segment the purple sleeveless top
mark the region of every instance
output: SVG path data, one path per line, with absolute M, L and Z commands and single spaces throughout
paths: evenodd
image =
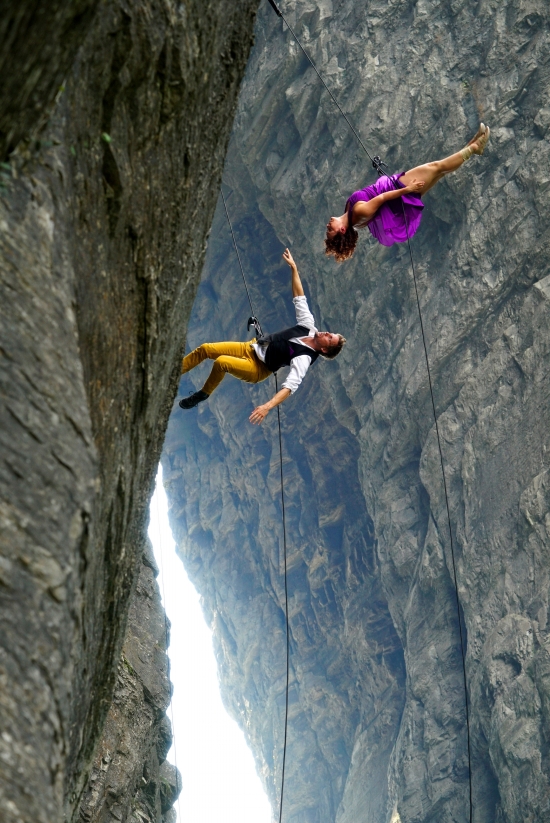
M 390 246 L 397 242 L 406 242 L 407 236 L 412 237 L 419 228 L 424 205 L 419 194 L 406 194 L 401 197 L 383 203 L 374 216 L 367 225 L 370 232 L 380 243 L 386 246 Z M 404 172 L 390 176 L 381 176 L 373 184 L 353 193 L 346 202 L 346 209 L 349 213 L 350 225 L 355 204 L 360 201 L 367 201 L 383 193 L 399 188 L 404 188 L 399 179 L 403 176 Z M 406 225 L 403 217 L 402 200 L 406 218 Z

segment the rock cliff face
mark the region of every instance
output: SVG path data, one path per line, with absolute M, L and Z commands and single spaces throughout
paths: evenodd
M 68 4 L 60 0 L 54 0 L 45 4 L 37 0 L 15 3 L 5 0 L 1 5 L 0 24 L 0 40 L 2 47 L 0 58 L 0 71 L 2 78 L 2 92 L 0 96 L 0 154 L 3 158 L 34 131 L 38 131 L 49 115 L 60 87 L 90 26 L 97 4 L 97 0 L 78 0 Z
M 5 3 L 1 23 L 3 80 L 0 92 L 0 150 L 12 152 L 0 171 L 0 376 L 3 396 L 0 411 L 0 626 L 0 818 L 7 823 L 70 821 L 169 821 L 176 779 L 164 762 L 170 735 L 164 715 L 169 693 L 163 617 L 144 536 L 148 500 L 176 382 L 186 326 L 202 264 L 239 86 L 252 40 L 255 0 L 172 3 L 161 0 L 114 0 L 98 4 L 82 0 L 69 4 Z
M 135 592 L 131 600 L 125 637 L 112 700 L 86 788 L 80 803 L 79 816 L 81 823 L 121 820 L 136 823 L 161 820 L 167 823 L 175 820 L 174 801 L 182 786 L 182 778 L 165 758 L 172 742 L 171 724 L 165 712 L 170 700 L 170 689 L 168 660 L 165 651 L 169 638 L 169 627 L 161 605 L 155 578 L 158 572 L 152 553 L 144 553 Z
M 406 246 L 381 247 L 364 231 L 354 260 L 338 265 L 322 256 L 324 227 L 330 214 L 341 214 L 348 193 L 375 178 L 366 158 L 280 21 L 266 3 L 258 16 L 256 41 L 245 79 L 225 170 L 228 202 L 257 312 L 268 331 L 284 326 L 292 315 L 281 248 L 290 244 L 306 282 L 319 324 L 344 333 L 349 344 L 335 363 L 318 363 L 299 392 L 282 409 L 288 530 L 291 649 L 290 727 L 284 819 L 300 821 L 447 823 L 469 820 L 467 743 L 461 661 L 446 509 L 418 316 Z M 500 3 L 299 1 L 280 4 L 370 149 L 397 171 L 446 155 L 466 144 L 482 119 L 492 125 L 492 141 L 484 157 L 473 159 L 427 194 L 422 226 L 412 242 L 441 436 L 465 637 L 471 724 L 473 802 L 475 823 L 522 823 L 547 819 L 550 802 L 548 746 L 550 646 L 548 605 L 550 301 L 548 182 L 550 178 L 549 15 L 542 0 L 508 0 Z M 173 526 L 185 564 L 203 595 L 206 613 L 213 624 L 227 704 L 246 731 L 274 806 L 279 796 L 284 704 L 284 627 L 278 456 L 274 413 L 259 431 L 246 422 L 252 407 L 275 388 L 246 386 L 229 379 L 198 411 L 172 413 L 163 458 Z M 244 339 L 248 307 L 223 213 L 218 207 L 188 340 L 191 347 L 206 339 Z M 182 393 L 203 382 L 205 366 L 182 381 Z

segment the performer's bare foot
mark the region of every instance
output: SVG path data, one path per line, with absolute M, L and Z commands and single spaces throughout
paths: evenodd
M 466 147 L 460 150 L 460 154 L 465 163 L 473 154 L 482 155 L 484 151 L 490 135 L 490 129 L 482 124 L 480 124 L 480 131 L 483 127 L 483 131 L 480 136 L 477 135 Z
M 480 123 L 478 130 L 474 137 L 467 143 L 467 146 L 469 146 L 476 142 L 484 135 L 486 130 L 486 125 L 485 127 L 484 123 Z
M 471 148 L 473 153 L 478 155 L 482 155 L 484 151 L 490 136 L 490 129 L 487 125 L 484 132 L 475 142 L 471 144 Z

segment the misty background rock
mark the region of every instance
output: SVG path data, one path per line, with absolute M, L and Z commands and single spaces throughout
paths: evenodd
M 342 332 L 350 341 L 335 363 L 316 363 L 299 392 L 282 407 L 289 556 L 291 655 L 290 725 L 284 816 L 295 821 L 389 821 L 396 811 L 403 823 L 468 821 L 468 768 L 462 671 L 445 502 L 413 282 L 405 245 L 383 248 L 363 232 L 354 259 L 339 266 L 322 255 L 327 217 L 341 213 L 348 194 L 374 179 L 374 172 L 300 51 L 266 3 L 259 9 L 255 44 L 245 76 L 224 173 L 228 203 L 254 304 L 265 330 L 276 330 L 292 320 L 288 271 L 279 256 L 289 244 L 304 279 L 319 327 Z M 470 161 L 427 194 L 422 226 L 412 242 L 441 436 L 467 648 L 466 664 L 471 712 L 472 776 L 475 823 L 523 823 L 547 818 L 549 799 L 548 740 L 548 371 L 550 274 L 548 260 L 549 90 L 548 7 L 538 0 L 363 3 L 298 0 L 280 5 L 368 146 L 396 171 L 448 155 L 468 142 L 482 119 L 492 127 L 492 139 L 484 156 Z M 274 809 L 279 796 L 284 704 L 284 631 L 280 494 L 274 412 L 259 431 L 246 423 L 252 407 L 275 391 L 272 385 L 249 386 L 227 379 L 212 398 L 193 412 L 172 412 L 162 459 L 172 524 L 186 568 L 199 590 L 214 633 L 225 701 L 249 740 Z M 222 208 L 218 203 L 202 281 L 189 326 L 189 349 L 206 340 L 243 339 L 249 309 Z M 184 377 L 179 392 L 200 388 L 209 368 Z

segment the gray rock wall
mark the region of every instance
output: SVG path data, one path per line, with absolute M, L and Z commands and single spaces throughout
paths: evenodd
M 446 510 L 418 316 L 406 246 L 380 247 L 363 231 L 355 259 L 340 265 L 322 256 L 326 218 L 342 212 L 347 194 L 375 178 L 373 170 L 282 24 L 266 3 L 258 18 L 256 42 L 244 83 L 225 173 L 236 232 L 263 326 L 275 330 L 289 318 L 288 275 L 277 261 L 284 245 L 290 245 L 306 281 L 320 326 L 343 332 L 350 343 L 335 363 L 321 363 L 282 411 L 289 514 L 292 678 L 285 818 L 306 821 L 389 820 L 396 811 L 403 823 L 468 821 L 468 777 L 463 682 Z M 471 717 L 474 818 L 476 823 L 540 821 L 548 817 L 548 618 L 547 533 L 549 296 L 547 186 L 549 170 L 549 23 L 546 3 L 517 0 L 502 3 L 298 2 L 280 4 L 368 145 L 396 171 L 445 156 L 463 146 L 484 119 L 494 135 L 484 158 L 475 158 L 428 193 L 422 226 L 412 242 L 441 435 L 467 649 L 466 663 Z M 185 563 L 203 594 L 206 611 L 217 633 L 220 669 L 228 704 L 248 735 L 272 801 L 278 797 L 284 701 L 284 659 L 277 456 L 273 413 L 259 433 L 246 422 L 252 406 L 274 388 L 241 386 L 228 380 L 208 404 L 184 415 L 176 409 L 170 421 L 164 458 L 174 528 Z M 218 209 L 189 337 L 191 347 L 204 339 L 242 338 L 248 309 L 222 214 Z M 203 381 L 199 374 L 183 381 L 182 393 Z
M 173 740 L 171 725 L 166 712 L 171 694 L 168 659 L 165 650 L 169 640 L 169 624 L 163 611 L 155 579 L 158 573 L 151 549 L 144 552 L 135 591 L 131 601 L 123 646 L 112 700 L 85 790 L 81 798 L 78 819 L 80 823 L 91 823 L 123 820 L 132 823 L 147 823 L 152 820 L 166 823 L 175 820 L 174 802 L 182 786 L 182 778 L 165 758 Z
M 69 3 L 58 0 L 42 4 L 39 0 L 28 0 L 18 3 L 4 0 L 0 5 L 0 41 L 2 45 L 0 56 L 0 71 L 2 78 L 2 90 L 0 94 L 0 155 L 3 161 L 20 141 L 43 126 L 54 104 L 65 77 L 71 67 L 77 51 L 90 27 L 98 0 L 79 0 Z
M 122 711 L 120 729 L 108 724 L 102 740 L 105 717 L 114 717 L 125 677 L 121 649 L 135 646 L 135 626 L 125 635 L 129 603 L 146 620 L 147 609 L 136 585 L 144 549 L 148 500 L 179 369 L 179 361 L 213 213 L 239 85 L 250 48 L 256 2 L 171 4 L 160 0 L 112 0 L 92 16 L 90 2 L 39 11 L 33 3 L 10 4 L 0 29 L 14 74 L 21 71 L 18 97 L 10 76 L 0 90 L 0 132 L 8 148 L 18 144 L 0 171 L 0 379 L 2 384 L 0 482 L 0 626 L 0 818 L 7 823 L 42 823 L 78 818 L 80 807 L 94 820 L 126 820 L 145 765 L 138 760 L 119 770 L 122 783 L 114 785 L 115 766 L 110 767 L 109 786 L 117 795 L 116 814 L 89 797 L 89 780 L 111 738 L 134 736 L 133 745 L 151 764 L 167 698 L 163 647 L 158 648 L 159 686 L 141 721 L 131 733 L 124 725 L 133 717 L 131 704 Z M 151 790 L 150 820 L 159 821 L 169 806 Z M 130 703 L 147 684 L 141 672 L 133 685 L 124 682 Z M 63 89 L 56 89 L 60 74 L 71 64 Z

